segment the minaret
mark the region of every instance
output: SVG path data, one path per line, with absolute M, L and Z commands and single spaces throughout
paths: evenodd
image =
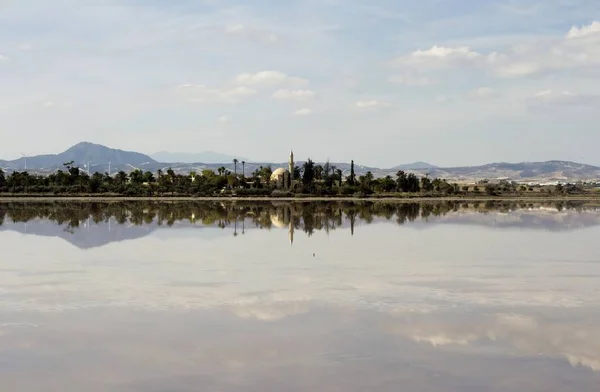
M 293 151 L 291 151 L 290 154 L 289 163 L 289 167 L 288 169 L 290 173 L 290 177 L 291 181 L 294 181 L 294 168 L 295 168 Z
M 294 175 L 294 171 L 295 167 L 293 151 L 291 151 L 290 154 L 289 161 L 289 165 L 288 170 L 290 174 L 289 177 L 290 179 L 289 188 L 293 188 L 294 186 L 294 179 L 295 181 Z

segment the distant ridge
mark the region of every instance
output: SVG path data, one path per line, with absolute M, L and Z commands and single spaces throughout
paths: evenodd
M 429 169 L 433 169 L 438 168 L 437 166 L 424 162 L 413 162 L 415 163 L 404 164 L 393 167 L 392 169 L 397 170 L 410 170 Z
M 233 172 L 235 168 L 232 162 L 233 156 L 210 152 L 194 154 L 158 153 L 153 157 L 140 153 L 110 148 L 102 145 L 86 142 L 82 142 L 59 154 L 52 154 L 27 157 L 27 169 L 34 172 L 45 173 L 53 172 L 63 167 L 64 162 L 74 161 L 74 164 L 85 170 L 87 162 L 91 162 L 90 172 L 106 172 L 110 169 L 112 174 L 121 170 L 128 172 L 137 169 L 154 172 L 170 168 L 179 173 L 186 173 L 190 171 L 200 172 L 205 169 L 215 170 L 222 166 Z M 491 163 L 486 165 L 443 168 L 424 162 L 417 162 L 399 165 L 386 169 L 364 166 L 357 162 L 355 168 L 356 174 L 360 176 L 369 171 L 377 177 L 395 176 L 398 170 L 415 173 L 422 176 L 427 175 L 431 178 L 443 178 L 456 181 L 470 181 L 486 179 L 493 180 L 506 179 L 518 181 L 561 181 L 600 180 L 600 167 L 566 161 L 553 160 L 544 162 L 501 163 Z M 243 158 L 236 158 L 241 162 L 237 166 L 238 173 L 249 175 L 261 166 L 287 167 L 287 163 L 252 162 Z M 7 171 L 24 170 L 26 157 L 10 161 L 0 161 L 0 167 Z M 346 162 L 330 163 L 348 175 L 351 165 Z M 174 160 L 168 159 L 155 159 L 160 158 L 179 158 Z M 222 162 L 206 162 L 215 159 Z M 247 161 L 242 168 L 241 161 Z M 297 161 L 298 166 L 303 161 Z
M 198 153 L 182 153 L 162 151 L 151 155 L 151 157 L 157 161 L 162 162 L 191 163 L 231 163 L 233 159 L 237 159 L 240 161 L 249 161 L 249 159 L 242 157 L 223 154 L 211 151 L 206 151 Z
M 492 163 L 479 166 L 474 166 L 428 169 L 431 176 L 435 177 L 457 179 L 497 179 L 526 180 L 530 179 L 541 180 L 577 180 L 600 179 L 600 167 L 566 161 L 555 161 L 535 162 L 507 163 L 504 162 Z

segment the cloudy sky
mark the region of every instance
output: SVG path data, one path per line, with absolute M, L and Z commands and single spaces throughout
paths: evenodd
M 421 160 L 444 166 L 504 161 L 564 159 L 600 165 L 600 109 L 600 3 L 596 0 L 304 0 L 293 1 L 189 0 L 0 0 L 0 157 L 6 159 L 35 154 L 59 152 L 82 140 L 148 153 L 164 150 L 187 152 L 210 150 L 262 160 L 284 161 L 291 147 L 299 158 L 339 161 L 353 159 L 362 164 L 385 166 Z

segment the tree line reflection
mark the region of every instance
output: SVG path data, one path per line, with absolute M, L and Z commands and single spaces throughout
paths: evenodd
M 233 227 L 237 235 L 238 223 L 242 223 L 242 231 L 250 225 L 255 227 L 269 229 L 274 227 L 301 230 L 310 235 L 319 230 L 329 231 L 341 227 L 349 227 L 353 234 L 355 226 L 359 223 L 369 224 L 376 220 L 381 221 L 394 221 L 400 225 L 418 220 L 423 220 L 465 210 L 484 214 L 491 212 L 508 212 L 521 209 L 528 209 L 544 207 L 561 211 L 565 209 L 581 211 L 588 208 L 584 202 L 561 202 L 549 204 L 504 201 L 470 202 L 447 201 L 443 202 L 411 203 L 371 202 L 246 202 L 242 201 L 228 202 L 219 201 L 185 202 L 142 202 L 138 201 L 118 202 L 72 202 L 44 202 L 40 203 L 22 202 L 0 203 L 0 225 L 10 222 L 19 223 L 42 219 L 64 225 L 71 230 L 75 230 L 85 222 L 98 224 L 110 222 L 122 225 L 148 225 L 171 226 L 181 223 L 222 227 Z

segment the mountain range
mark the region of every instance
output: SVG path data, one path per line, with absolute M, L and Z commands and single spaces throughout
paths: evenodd
M 191 163 L 203 162 L 208 163 L 231 163 L 233 159 L 237 159 L 241 162 L 250 160 L 247 158 L 223 154 L 211 151 L 206 151 L 198 153 L 184 153 L 161 151 L 151 155 L 151 158 L 159 162 L 168 162 Z
M 84 170 L 92 172 L 109 172 L 114 173 L 121 170 L 128 172 L 138 169 L 152 171 L 171 169 L 178 173 L 186 173 L 190 171 L 200 172 L 205 169 L 216 169 L 222 166 L 234 172 L 233 157 L 209 151 L 197 154 L 188 154 L 161 152 L 151 156 L 136 152 L 119 150 L 83 141 L 61 153 L 24 157 L 12 161 L 0 160 L 0 168 L 7 172 L 26 170 L 43 174 L 54 172 L 58 169 L 64 168 L 64 164 L 72 161 Z M 355 165 L 356 174 L 361 175 L 369 171 L 377 177 L 389 175 L 393 176 L 400 170 L 417 174 L 459 181 L 488 179 L 492 180 L 505 179 L 521 181 L 557 181 L 600 180 L 600 167 L 565 161 L 545 161 L 547 162 L 493 163 L 480 166 L 473 166 L 444 168 L 423 162 L 398 165 L 389 169 Z M 244 168 L 246 176 L 261 166 L 288 167 L 286 162 L 250 162 L 243 158 L 237 158 L 240 162 L 237 168 L 240 174 Z M 332 163 L 346 175 L 350 172 L 350 163 Z M 247 161 L 243 169 L 240 161 Z M 207 159 L 203 163 L 200 158 Z

